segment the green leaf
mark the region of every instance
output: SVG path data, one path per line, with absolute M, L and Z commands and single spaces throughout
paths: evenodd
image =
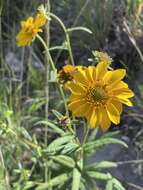
M 113 185 L 112 180 L 109 180 L 106 185 L 106 189 L 104 190 L 113 190 Z
M 61 114 L 61 113 L 56 110 L 53 109 L 52 111 L 55 116 L 60 120 L 61 118 L 65 117 L 65 116 Z
M 39 185 L 36 189 L 37 190 L 47 190 L 47 188 L 56 186 L 62 184 L 68 180 L 69 176 L 66 174 L 62 174 L 52 179 L 47 183 L 43 183 Z
M 112 177 L 110 173 L 105 174 L 105 173 L 98 172 L 92 171 L 88 171 L 86 172 L 89 177 L 98 179 L 103 180 L 108 180 L 112 179 Z
M 109 132 L 103 135 L 102 138 L 104 138 L 116 136 L 120 134 L 120 131 L 112 131 L 114 132 Z
M 41 124 L 46 125 L 54 130 L 55 133 L 57 133 L 61 135 L 65 135 L 65 132 L 60 128 L 50 121 L 42 120 L 44 121 L 40 121 L 35 124 L 36 125 L 37 125 Z
M 125 190 L 125 189 L 122 185 L 117 179 L 113 178 L 112 181 L 114 187 L 118 190 Z
M 80 186 L 80 182 L 81 174 L 77 168 L 74 168 L 73 173 L 73 177 L 72 186 L 72 190 L 79 190 Z
M 75 143 L 70 143 L 66 144 L 61 152 L 61 154 L 69 154 L 74 151 L 78 149 L 79 147 L 79 145 Z
M 89 29 L 88 28 L 79 26 L 80 27 L 76 27 L 68 28 L 67 30 L 68 32 L 79 31 L 77 30 L 88 32 L 86 33 L 92 34 L 92 31 Z
M 109 144 L 118 144 L 122 145 L 127 148 L 128 147 L 126 143 L 118 139 L 112 138 L 108 137 L 110 138 L 106 137 L 108 138 L 102 137 L 104 138 L 101 138 L 97 140 L 90 142 L 86 143 L 84 146 L 85 153 L 86 151 L 89 152 L 91 151 L 92 153 L 94 149 L 94 151 L 97 149 L 102 146 Z
M 97 162 L 86 167 L 88 171 L 89 170 L 95 170 L 109 168 L 113 168 L 118 166 L 117 163 L 109 161 L 100 161 L 102 162 Z
M 83 182 L 82 181 L 81 179 L 80 186 L 80 190 L 87 190 Z
M 49 48 L 49 51 L 58 50 L 68 50 L 68 48 L 67 47 L 62 45 L 63 46 L 56 46 Z
M 32 181 L 30 181 L 26 182 L 26 183 L 23 190 L 28 190 L 28 189 L 33 187 L 37 184 L 36 183 Z
M 74 168 L 75 166 L 75 162 L 71 157 L 63 155 L 58 155 L 60 156 L 56 156 L 52 157 L 53 160 L 61 164 L 70 168 Z
M 59 138 L 55 140 L 47 147 L 46 152 L 50 152 L 48 153 L 52 152 L 55 152 L 61 150 L 65 145 L 66 144 L 70 142 L 74 139 L 74 136 L 73 135 L 69 135 L 64 137 L 59 137 Z
M 43 106 L 46 102 L 46 100 L 44 99 L 32 99 L 31 102 L 32 103 L 30 107 L 28 109 L 28 113 L 30 114 L 34 112 Z
M 50 77 L 49 82 L 57 82 L 57 70 L 53 71 L 54 70 L 50 71 Z

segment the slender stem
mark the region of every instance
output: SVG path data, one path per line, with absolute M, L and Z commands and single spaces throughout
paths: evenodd
M 86 129 L 83 140 L 82 145 L 84 145 L 85 144 L 90 130 L 89 126 L 87 126 Z
M 23 83 L 24 69 L 24 61 L 25 51 L 25 47 L 23 47 L 22 50 L 21 55 L 20 68 L 20 84 L 21 86 L 19 94 L 19 100 L 18 107 L 19 107 L 18 109 L 20 112 L 21 108 L 22 94 L 23 88 Z
M 10 190 L 9 180 L 6 167 L 5 166 L 3 155 L 1 148 L 0 149 L 0 162 L 2 166 L 5 171 L 5 181 L 6 185 L 5 183 L 7 190 Z
M 48 119 L 49 115 L 49 71 L 50 67 L 49 66 L 49 62 L 54 65 L 54 64 L 51 57 L 49 53 L 49 52 L 48 50 L 45 56 L 45 96 L 46 100 L 45 109 L 45 119 Z M 45 43 L 44 43 L 47 48 L 47 50 L 49 49 L 50 41 L 50 22 L 47 22 L 46 26 L 45 27 Z M 47 161 L 46 159 L 45 166 L 45 182 L 51 181 L 50 180 L 50 170 L 47 163 Z M 46 124 L 45 126 L 45 138 L 44 136 L 45 146 L 49 145 L 48 144 L 48 128 Z M 50 0 L 46 0 L 48 1 L 45 1 L 45 6 L 48 12 L 50 12 Z
M 39 39 L 43 46 L 46 52 L 46 55 L 49 61 L 49 64 L 51 64 L 52 70 L 56 72 L 56 69 L 53 61 L 51 56 L 49 52 L 49 50 L 45 42 L 41 37 L 41 36 L 37 34 L 37 38 Z
M 130 164 L 139 164 L 143 163 L 143 159 L 141 160 L 135 160 L 123 161 L 115 162 L 119 165 Z
M 3 58 L 3 45 L 2 32 L 2 15 L 3 5 L 3 1 L 1 0 L 0 5 L 0 64 L 2 65 L 0 65 L 2 69 L 2 76 L 4 79 L 5 72 Z
M 46 55 L 49 60 L 49 64 L 51 64 L 51 66 L 54 72 L 56 72 L 56 69 L 53 61 L 48 48 L 43 39 L 38 35 L 37 36 L 37 37 L 40 41 L 44 47 L 46 52 Z M 63 90 L 60 84 L 57 82 L 58 83 L 58 87 L 62 98 L 63 100 L 66 113 L 67 117 L 69 117 L 68 109 L 65 97 Z
M 68 49 L 71 62 L 71 63 L 74 67 L 75 63 L 74 65 L 74 60 L 72 51 L 71 46 L 69 33 L 64 24 L 61 20 L 61 19 L 56 16 L 56 15 L 52 13 L 48 13 L 49 15 L 50 16 L 54 18 L 54 19 L 58 21 L 62 28 L 64 32 L 66 37 L 67 47 Z

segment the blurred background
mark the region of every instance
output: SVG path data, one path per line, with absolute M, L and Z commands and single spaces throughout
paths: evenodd
M 134 107 L 129 109 L 125 109 L 119 128 L 121 132 L 121 138 L 129 144 L 129 149 L 125 150 L 118 147 L 113 149 L 111 147 L 97 154 L 96 159 L 107 159 L 107 153 L 110 160 L 124 161 L 129 160 L 135 160 L 135 163 L 129 164 L 121 164 L 118 171 L 112 171 L 126 186 L 126 188 L 131 190 L 142 189 L 143 185 L 143 127 L 143 59 L 143 0 L 51 0 L 51 11 L 59 17 L 63 21 L 67 28 L 78 26 L 83 26 L 88 28 L 92 31 L 92 35 L 84 31 L 76 31 L 71 34 L 71 41 L 74 58 L 76 65 L 89 65 L 93 50 L 104 51 L 108 53 L 113 59 L 112 68 L 125 68 L 127 71 L 127 76 L 125 80 L 129 83 L 130 88 L 133 89 L 136 95 L 133 100 L 134 104 Z M 19 26 L 20 21 L 26 19 L 29 15 L 33 15 L 38 6 L 45 1 L 37 0 L 38 1 L 32 0 L 1 0 L 0 19 L 0 97 L 0 101 L 5 100 L 9 106 L 12 106 L 16 110 L 24 109 L 30 101 L 36 102 L 38 97 L 42 106 L 42 103 L 44 80 L 43 76 L 44 70 L 44 62 L 42 49 L 38 41 L 32 45 L 32 48 L 27 47 L 21 48 L 17 47 L 15 37 L 19 30 L 20 24 Z M 50 47 L 64 45 L 65 37 L 59 25 L 54 20 L 50 24 Z M 66 50 L 59 50 L 55 49 L 50 51 L 58 69 L 68 62 L 68 54 Z M 58 106 L 54 100 L 51 106 L 52 107 Z M 41 133 L 40 129 L 37 129 L 36 133 Z M 40 110 L 38 110 L 37 114 L 42 114 Z M 117 129 L 113 126 L 111 130 L 115 130 Z M 56 94 L 54 94 L 51 99 L 55 98 Z M 32 107 L 29 113 L 32 114 Z M 136 164 L 137 160 L 141 161 Z

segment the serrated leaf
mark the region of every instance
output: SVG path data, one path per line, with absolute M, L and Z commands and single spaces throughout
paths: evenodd
M 72 186 L 72 190 L 79 190 L 80 186 L 80 182 L 81 174 L 77 168 L 74 168 L 73 173 L 73 177 Z
M 75 166 L 75 162 L 71 157 L 63 155 L 58 155 L 60 156 L 56 156 L 52 157 L 53 160 L 61 164 L 70 168 L 74 168 Z
M 84 31 L 90 34 L 92 34 L 92 31 L 89 29 L 85 27 L 79 26 L 80 27 L 76 27 L 68 28 L 67 31 L 69 32 L 78 31 L 81 30 L 79 31 Z
M 36 189 L 37 190 L 47 190 L 47 188 L 56 186 L 63 183 L 67 181 L 69 177 L 67 174 L 62 174 L 52 179 L 47 183 L 43 183 L 39 185 Z

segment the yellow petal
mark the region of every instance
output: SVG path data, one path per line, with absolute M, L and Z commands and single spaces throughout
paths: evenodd
M 133 105 L 131 101 L 125 98 L 117 98 L 120 103 L 121 101 L 121 103 L 126 105 L 130 107 L 134 106 Z
M 34 23 L 35 27 L 39 28 L 45 25 L 46 21 L 46 16 L 44 14 L 40 13 L 39 12 L 36 16 Z
M 88 115 L 87 119 L 90 127 L 92 128 L 96 128 L 97 126 L 97 114 L 96 109 L 93 109 Z
M 112 84 L 119 81 L 124 78 L 126 74 L 126 70 L 124 69 L 118 69 L 114 71 L 108 71 L 105 75 L 103 79 L 105 82 L 106 83 Z
M 69 110 L 71 110 L 72 111 L 74 116 L 84 116 L 86 111 L 87 111 L 88 107 L 89 107 L 87 103 L 83 100 L 78 100 L 76 101 L 75 101 L 69 104 L 68 106 Z
M 71 96 L 69 98 L 69 102 L 75 101 L 83 99 L 85 99 L 85 95 L 83 94 L 71 94 Z
M 77 116 L 75 117 L 79 117 L 83 116 L 84 117 L 86 113 L 87 111 L 88 113 L 89 106 L 86 102 L 85 104 L 83 104 L 77 107 L 76 108 L 73 112 L 73 115 Z
M 65 85 L 67 89 L 69 89 L 72 93 L 76 94 L 80 94 L 84 93 L 85 95 L 86 91 L 85 89 L 81 84 L 77 83 L 70 82 Z
M 23 46 L 27 45 L 32 41 L 33 37 L 32 35 L 28 35 L 22 32 L 18 33 L 20 34 L 17 34 L 16 38 L 18 47 L 19 46 Z
M 92 66 L 88 66 L 85 72 L 86 72 L 86 76 L 90 82 L 93 82 L 93 76 L 94 68 L 96 67 Z
M 80 71 L 75 73 L 74 76 L 73 76 L 75 81 L 80 83 L 86 86 L 90 83 L 89 82 L 85 75 L 85 71 L 81 71 L 80 69 Z
M 113 123 L 118 124 L 120 121 L 120 116 L 119 112 L 116 108 L 112 103 L 108 103 L 106 106 L 106 108 L 108 115 L 109 118 Z
M 127 89 L 121 89 L 113 91 L 114 92 L 114 96 L 115 96 L 122 99 L 125 98 L 130 98 L 134 96 L 134 94 L 131 90 L 126 88 Z
M 106 109 L 103 107 L 101 107 L 100 110 L 102 115 L 101 119 L 100 126 L 103 131 L 106 131 L 108 128 L 109 130 L 109 128 L 111 124 L 111 122 L 108 116 Z
M 120 114 L 122 113 L 123 109 L 122 103 L 116 100 L 112 100 L 111 103 L 113 104 Z
M 107 66 L 109 65 L 104 62 L 100 62 L 102 63 L 98 63 L 98 65 L 96 67 L 96 80 L 98 80 L 102 78 L 106 73 L 107 71 Z
M 118 81 L 118 82 L 110 84 L 107 88 L 109 91 L 112 91 L 120 89 L 128 88 L 128 87 L 127 83 L 126 83 L 122 81 Z

